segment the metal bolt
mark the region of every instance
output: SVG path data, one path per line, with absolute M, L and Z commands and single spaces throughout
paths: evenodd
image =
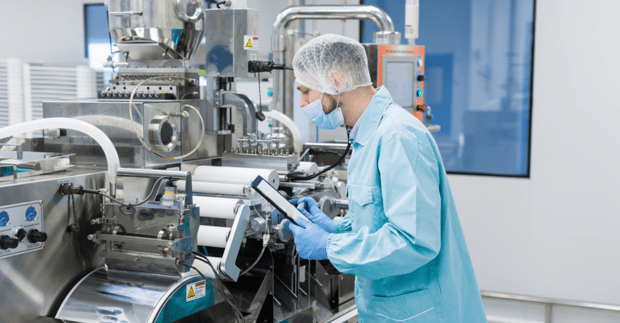
M 140 261 L 140 257 L 135 257 L 134 260 L 136 262 Z

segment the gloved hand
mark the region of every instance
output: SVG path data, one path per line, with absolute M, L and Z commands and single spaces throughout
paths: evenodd
M 327 232 L 317 224 L 311 223 L 303 219 L 298 219 L 298 226 L 287 220 L 284 225 L 290 229 L 293 234 L 296 247 L 297 247 L 297 251 L 302 258 L 310 260 L 322 260 L 327 259 L 327 255 L 326 246 L 329 233 Z
M 322 228 L 329 233 L 335 233 L 335 222 L 322 212 L 313 198 L 309 197 L 299 198 L 300 199 L 291 200 L 291 204 L 298 205 L 302 203 L 305 203 L 309 212 L 305 208 L 299 210 L 313 222 L 318 225 Z

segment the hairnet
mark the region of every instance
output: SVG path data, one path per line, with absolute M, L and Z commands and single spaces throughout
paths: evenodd
M 367 86 L 372 84 L 368 68 L 368 59 L 364 48 L 360 43 L 347 37 L 333 34 L 327 34 L 313 39 L 299 49 L 294 58 L 293 65 L 296 82 L 314 90 L 333 95 L 350 91 L 363 86 Z

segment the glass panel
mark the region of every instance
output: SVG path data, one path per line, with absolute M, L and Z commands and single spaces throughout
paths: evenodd
M 534 0 L 451 0 L 435 1 L 420 1 L 420 37 L 415 44 L 426 46 L 426 68 L 425 99 L 434 117 L 430 123 L 439 124 L 442 130 L 434 134 L 448 172 L 519 176 L 529 176 L 530 112 Z M 397 29 L 404 35 L 404 14 L 405 0 L 365 0 L 365 4 L 379 6 L 391 16 Z M 363 42 L 372 42 L 372 34 L 377 30 L 375 24 L 367 22 L 363 24 Z M 403 38 L 403 45 L 408 42 Z
M 103 70 L 103 64 L 107 58 L 113 51 L 117 51 L 117 47 L 113 46 L 111 41 L 108 27 L 107 14 L 107 8 L 102 4 L 84 4 L 85 20 L 85 33 L 86 57 L 89 58 L 89 64 L 91 68 L 99 71 Z
M 415 73 L 415 63 L 399 63 L 391 62 L 387 64 L 387 76 L 385 86 L 389 89 L 394 101 L 395 102 L 403 107 L 414 107 L 414 89 L 413 78 L 408 76 Z

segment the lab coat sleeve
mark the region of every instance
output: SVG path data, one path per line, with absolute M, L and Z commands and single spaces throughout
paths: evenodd
M 349 211 L 343 218 L 339 220 L 335 220 L 335 233 L 342 233 L 349 232 L 352 230 L 351 219 L 351 215 Z
M 378 168 L 380 175 L 384 214 L 374 214 L 370 216 L 387 216 L 387 222 L 375 232 L 370 232 L 368 227 L 363 227 L 357 232 L 329 235 L 327 243 L 327 254 L 330 261 L 340 272 L 373 279 L 379 279 L 413 272 L 434 259 L 439 252 L 441 244 L 441 199 L 439 189 L 440 181 L 437 158 L 432 149 L 423 147 L 412 134 L 398 130 L 382 137 L 379 149 Z

